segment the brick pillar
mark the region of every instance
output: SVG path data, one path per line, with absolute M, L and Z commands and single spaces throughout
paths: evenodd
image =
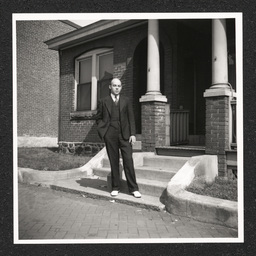
M 147 93 L 140 98 L 142 109 L 142 151 L 154 151 L 156 146 L 164 146 L 166 142 L 166 125 L 165 108 L 167 101 L 166 96 L 162 95 L 160 91 L 160 65 L 159 42 L 159 35 L 158 20 L 148 20 L 148 54 L 147 77 Z
M 226 150 L 230 149 L 231 119 L 231 113 L 230 98 L 234 96 L 232 91 L 228 89 L 209 89 L 205 91 L 204 96 L 206 99 L 206 154 L 217 155 L 218 157 L 218 168 L 219 176 L 227 177 L 226 151 Z
M 165 108 L 166 102 L 150 101 L 148 102 L 142 102 L 142 150 L 145 151 L 149 151 L 153 152 L 154 151 L 156 146 L 164 146 L 166 143 L 166 135 L 165 112 Z
M 227 177 L 227 167 L 226 150 L 230 149 L 231 141 L 231 124 L 232 120 L 230 99 L 235 96 L 232 88 L 228 81 L 228 68 L 227 47 L 226 24 L 226 19 L 214 19 L 212 22 L 212 84 L 210 88 L 205 91 L 204 96 L 206 99 L 206 154 L 214 154 L 218 156 L 218 172 L 219 176 Z

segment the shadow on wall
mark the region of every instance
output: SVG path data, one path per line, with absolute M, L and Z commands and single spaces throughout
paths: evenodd
M 96 121 L 95 122 L 91 127 L 89 131 L 88 131 L 86 135 L 83 139 L 83 143 L 91 142 L 96 143 L 103 143 L 105 142 L 101 140 L 98 134 L 97 130 L 97 126 Z

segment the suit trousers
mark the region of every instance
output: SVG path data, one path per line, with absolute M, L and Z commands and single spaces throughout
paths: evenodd
M 119 160 L 119 148 L 122 155 L 123 161 L 123 165 L 126 178 L 128 187 L 130 193 L 138 190 L 138 185 L 137 185 L 132 154 L 132 147 L 128 140 L 124 140 L 120 131 L 120 128 L 114 127 L 110 125 L 106 134 L 104 138 L 108 155 L 110 161 L 111 171 L 112 190 L 120 190 L 120 183 Z

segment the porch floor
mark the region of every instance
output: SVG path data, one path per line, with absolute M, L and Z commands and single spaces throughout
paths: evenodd
M 179 145 L 175 146 L 161 146 L 154 148 L 156 149 L 156 153 L 157 155 L 176 156 L 180 156 L 189 157 L 199 155 L 204 155 L 205 153 L 205 146 L 199 145 L 201 146 L 191 145 Z

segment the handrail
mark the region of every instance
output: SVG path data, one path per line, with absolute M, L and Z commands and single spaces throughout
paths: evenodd
M 231 147 L 232 149 L 236 149 L 237 147 L 237 138 L 236 129 L 237 131 L 236 122 L 236 107 L 237 103 L 235 98 L 233 98 L 230 102 L 231 106 L 232 120 L 232 134 Z
M 189 112 L 188 110 L 184 110 L 178 109 L 177 110 L 171 109 L 170 112 L 170 145 L 187 144 L 189 140 L 188 135 L 189 137 Z

